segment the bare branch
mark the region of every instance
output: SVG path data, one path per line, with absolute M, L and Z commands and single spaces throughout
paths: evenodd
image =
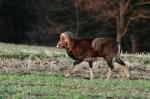
M 127 3 L 125 10 L 126 8 L 126 12 L 129 6 L 130 0 L 128 0 Z
M 120 11 L 120 14 L 121 16 L 124 15 L 124 14 L 128 9 L 130 1 L 131 0 L 125 1 L 127 0 L 120 0 L 120 4 L 119 2 L 120 8 L 119 7 Z
M 128 10 L 123 14 L 126 15 L 132 11 L 135 7 L 144 5 L 149 4 L 150 4 L 150 1 L 146 2 L 138 3 L 133 6 Z
M 146 16 L 141 14 L 138 15 L 133 17 L 130 17 L 128 21 L 126 26 L 125 27 L 124 31 L 122 32 L 121 37 L 123 37 L 127 31 L 129 26 L 131 22 L 131 21 L 142 18 L 143 19 L 150 19 L 150 16 Z

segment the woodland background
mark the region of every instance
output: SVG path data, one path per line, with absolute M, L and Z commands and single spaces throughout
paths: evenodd
M 122 44 L 124 51 L 135 53 L 138 52 L 150 52 L 150 1 L 148 0 L 0 0 L 0 42 L 6 42 L 20 44 L 29 44 L 49 46 L 55 46 L 59 38 L 59 33 L 66 31 L 70 31 L 74 32 L 77 36 L 81 38 L 96 37 L 112 37 Z

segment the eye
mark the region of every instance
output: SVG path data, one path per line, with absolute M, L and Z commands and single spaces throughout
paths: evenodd
M 66 39 L 63 37 L 62 36 L 60 40 L 63 41 Z
M 65 38 L 62 38 L 63 41 Z

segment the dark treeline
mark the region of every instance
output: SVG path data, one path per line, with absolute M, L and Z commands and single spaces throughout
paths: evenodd
M 150 0 L 0 0 L 0 41 L 2 42 L 19 43 L 28 44 L 45 45 L 54 46 L 58 40 L 60 33 L 64 31 L 70 31 L 74 32 L 77 36 L 81 38 L 94 37 L 111 37 L 115 38 L 119 42 L 121 42 L 125 51 L 131 52 L 146 51 L 150 51 L 150 11 Z

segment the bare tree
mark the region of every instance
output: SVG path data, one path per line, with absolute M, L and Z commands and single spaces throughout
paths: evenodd
M 113 19 L 117 20 L 116 21 L 116 40 L 120 43 L 127 32 L 130 25 L 132 23 L 136 20 L 145 19 L 150 19 L 150 8 L 145 6 L 149 6 L 150 5 L 150 1 L 148 0 L 111 0 L 82 0 L 82 2 L 80 2 L 80 6 L 82 10 L 83 8 L 88 14 L 88 15 L 93 17 L 97 19 L 98 20 L 102 18 Z M 137 45 L 132 43 L 137 43 L 133 40 L 130 41 L 134 41 L 135 42 L 131 42 L 132 46 Z M 99 13 L 98 15 L 94 16 L 93 13 Z M 135 39 L 132 34 L 131 35 L 131 39 Z M 134 49 L 136 48 L 131 47 Z
M 116 38 L 118 42 L 121 42 L 122 39 L 126 33 L 128 29 L 128 28 L 132 21 L 137 19 L 142 18 L 149 19 L 150 17 L 150 15 L 149 15 L 144 13 L 142 12 L 146 10 L 144 9 L 145 10 L 139 9 L 137 10 L 135 9 L 141 6 L 150 4 L 150 1 L 148 0 L 111 0 L 113 1 L 107 0 L 81 0 L 79 6 L 86 11 L 87 11 L 88 15 L 93 15 L 91 14 L 99 12 L 99 16 L 95 16 L 98 17 L 103 17 L 112 18 L 116 19 L 117 35 L 116 35 L 117 37 Z M 150 11 L 148 9 L 146 13 Z
M 118 42 L 121 42 L 122 39 L 126 33 L 130 24 L 131 24 L 131 22 L 137 19 L 142 18 L 148 19 L 150 18 L 149 14 L 148 16 L 146 15 L 144 14 L 146 13 L 142 13 L 142 8 L 140 11 L 139 9 L 137 10 L 134 9 L 137 8 L 143 5 L 150 4 L 150 1 L 142 0 L 137 1 L 139 0 L 136 1 L 138 2 L 132 2 L 129 0 L 115 0 L 113 4 L 115 11 L 116 15 L 117 31 L 117 36 L 116 38 Z
M 80 24 L 79 9 L 80 0 L 74 0 L 75 7 L 76 17 L 76 29 L 77 31 L 75 35 L 77 36 L 79 32 Z

